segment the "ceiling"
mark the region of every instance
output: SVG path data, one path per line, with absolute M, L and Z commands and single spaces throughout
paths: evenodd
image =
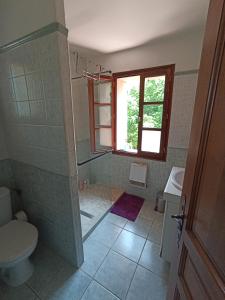
M 145 44 L 154 40 L 168 35 L 190 31 L 203 26 L 206 18 L 209 0 L 115 0 L 111 1 L 107 0 L 64 0 L 66 19 L 66 25 L 69 30 L 69 41 L 74 44 L 104 53 L 108 53 L 127 49 Z

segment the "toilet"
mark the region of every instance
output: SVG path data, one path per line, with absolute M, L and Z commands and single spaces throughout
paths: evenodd
M 18 286 L 22 284 L 29 279 L 33 272 L 33 266 L 30 261 L 29 258 L 35 249 L 37 245 L 38 237 L 38 232 L 35 226 L 25 221 L 16 219 L 17 220 L 13 220 L 12 215 L 12 211 L 10 193 L 9 189 L 4 187 L 0 187 L 0 279 L 6 283 L 11 286 Z

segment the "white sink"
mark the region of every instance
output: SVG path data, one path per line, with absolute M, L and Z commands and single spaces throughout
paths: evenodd
M 184 175 L 184 171 L 186 170 L 183 169 L 179 169 L 172 173 L 171 180 L 172 184 L 178 189 L 181 191 L 183 186 Z

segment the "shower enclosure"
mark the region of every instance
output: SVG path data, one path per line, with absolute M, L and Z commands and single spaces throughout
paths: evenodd
M 103 71 L 101 65 L 96 73 L 96 64 L 90 62 L 87 58 L 79 56 L 76 52 L 75 60 L 73 54 L 71 59 L 72 79 L 73 103 L 77 156 L 80 210 L 81 215 L 82 235 L 84 241 L 92 231 L 110 209 L 115 201 L 119 198 L 123 191 L 121 188 L 115 187 L 111 179 L 112 170 L 111 137 L 111 81 L 104 78 L 110 78 L 110 73 Z M 94 100 L 90 102 L 90 92 Z M 94 117 L 90 117 L 90 111 Z

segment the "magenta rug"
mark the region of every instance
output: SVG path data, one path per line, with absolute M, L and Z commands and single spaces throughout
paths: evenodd
M 131 221 L 135 221 L 142 206 L 144 201 L 144 199 L 140 197 L 133 195 L 125 193 L 123 193 L 113 206 L 110 211 L 115 214 L 120 216 L 126 218 Z

